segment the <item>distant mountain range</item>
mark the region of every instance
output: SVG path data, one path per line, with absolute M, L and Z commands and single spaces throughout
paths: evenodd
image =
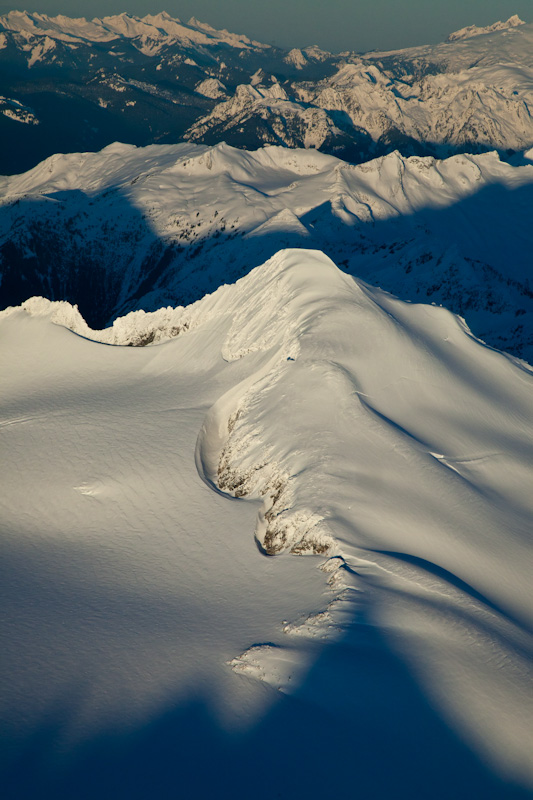
M 264 144 L 314 148 L 356 163 L 397 150 L 404 155 L 429 155 L 443 157 L 459 152 L 476 152 L 497 149 L 503 157 L 533 146 L 533 24 L 524 24 L 517 16 L 485 28 L 469 27 L 450 35 L 444 44 L 386 52 L 331 54 L 316 47 L 284 50 L 192 20 L 186 24 L 163 13 L 142 18 L 124 14 L 89 20 L 14 11 L 0 18 L 0 173 L 23 172 L 54 152 L 96 151 L 116 140 L 137 145 L 186 141 L 213 145 L 223 140 L 236 147 L 252 150 Z

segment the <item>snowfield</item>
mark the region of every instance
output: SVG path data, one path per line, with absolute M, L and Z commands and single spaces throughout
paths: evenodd
M 533 435 L 533 377 L 531 367 L 478 341 L 462 320 L 441 307 L 404 302 L 343 272 L 319 250 L 285 249 L 238 281 L 186 307 L 134 312 L 104 331 L 91 331 L 71 304 L 35 298 L 0 313 L 2 375 L 1 428 L 6 456 L 2 461 L 2 729 L 8 755 L 5 774 L 13 797 L 209 797 L 250 792 L 257 798 L 288 797 L 527 798 L 533 786 L 531 763 L 531 547 Z

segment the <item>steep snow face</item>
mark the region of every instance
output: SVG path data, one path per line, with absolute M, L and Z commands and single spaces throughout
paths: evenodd
M 267 749 L 273 764 L 257 794 L 269 798 L 287 768 L 280 746 L 288 719 L 292 736 L 305 730 L 323 755 L 348 740 L 337 753 L 337 790 L 353 790 L 353 769 L 365 791 L 391 791 L 398 780 L 397 770 L 376 772 L 376 764 L 402 754 L 401 797 L 411 797 L 422 776 L 438 782 L 434 797 L 450 797 L 451 783 L 442 773 L 442 760 L 458 763 L 453 737 L 467 743 L 489 772 L 461 757 L 461 778 L 469 778 L 459 796 L 522 797 L 518 788 L 532 782 L 529 744 L 532 625 L 529 565 L 531 514 L 530 467 L 533 456 L 533 374 L 527 367 L 477 341 L 459 318 L 438 307 L 407 304 L 344 274 L 321 252 L 291 249 L 190 307 L 142 315 L 116 321 L 114 344 L 138 344 L 139 333 L 155 332 L 144 349 L 103 346 L 69 305 L 36 300 L 2 313 L 2 429 L 11 459 L 2 461 L 4 580 L 3 708 L 16 757 L 30 740 L 39 755 L 40 724 L 50 725 L 52 703 L 69 722 L 59 730 L 62 752 L 130 725 L 142 729 L 148 720 L 195 697 L 231 730 L 259 727 L 243 769 L 255 773 Z M 205 714 L 190 717 L 186 735 L 206 742 Z M 307 768 L 299 735 L 293 738 L 293 770 L 299 776 Z M 58 766 L 48 756 L 36 766 L 41 788 Z M 327 774 L 313 770 L 315 796 L 331 782 L 329 756 Z M 278 703 L 271 725 L 261 729 L 262 708 Z M 318 554 L 321 559 L 264 558 L 261 554 Z M 422 696 L 443 722 L 436 730 L 418 697 Z M 180 772 L 188 757 L 179 747 L 170 757 Z M 213 767 L 230 754 L 209 749 Z M 405 673 L 419 694 L 406 689 Z M 242 760 L 242 738 L 235 745 Z
M 494 346 L 533 361 L 531 252 L 533 248 L 530 220 L 533 186 L 533 164 L 512 167 L 493 154 L 453 157 L 443 161 L 393 154 L 356 167 L 316 151 L 266 147 L 252 153 L 221 145 L 211 148 L 189 144 L 143 148 L 115 144 L 96 154 L 56 155 L 24 175 L 1 179 L 0 238 L 3 304 L 18 304 L 34 294 L 77 303 L 93 327 L 102 327 L 127 311 L 187 304 L 223 283 L 237 279 L 284 246 L 319 247 L 351 273 L 409 300 L 440 303 L 465 317 L 477 335 Z

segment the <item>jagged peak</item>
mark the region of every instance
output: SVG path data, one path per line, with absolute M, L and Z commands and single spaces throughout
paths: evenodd
M 197 93 L 209 98 L 216 99 L 222 98 L 227 96 L 227 88 L 218 78 L 208 78 L 196 84 L 195 90 Z
M 191 17 L 186 24 L 191 27 L 207 29 L 211 31 L 216 30 L 212 26 L 199 20 L 196 17 L 192 16 Z
M 144 19 L 150 18 L 151 19 L 158 19 L 168 21 L 180 22 L 179 18 L 170 16 L 167 11 L 162 11 L 155 15 L 145 15 Z
M 93 41 L 121 37 L 128 39 L 148 36 L 152 39 L 159 39 L 163 42 L 183 42 L 188 45 L 207 46 L 222 43 L 238 49 L 258 48 L 267 50 L 270 46 L 250 39 L 246 36 L 216 29 L 209 25 L 200 21 L 193 17 L 186 23 L 164 11 L 154 15 L 147 14 L 142 18 L 125 12 L 101 17 L 95 17 L 90 21 L 84 18 L 73 18 L 63 15 L 52 17 L 38 13 L 31 14 L 26 11 L 12 11 L 0 18 L 0 24 L 4 29 L 36 36 L 48 35 L 53 38 L 66 40 Z

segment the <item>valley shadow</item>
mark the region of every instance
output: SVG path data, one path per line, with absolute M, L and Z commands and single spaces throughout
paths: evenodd
M 302 683 L 290 697 L 264 685 L 262 689 L 270 695 L 271 709 L 243 733 L 224 729 L 217 721 L 206 698 L 195 696 L 169 707 L 156 718 L 128 732 L 113 735 L 102 733 L 58 758 L 53 746 L 69 716 L 69 697 L 65 698 L 65 707 L 56 711 L 20 746 L 1 776 L 4 800 L 47 798 L 158 800 L 187 797 L 204 798 L 250 795 L 261 800 L 347 796 L 366 800 L 430 798 L 437 800 L 526 800 L 532 793 L 499 777 L 489 763 L 483 763 L 435 709 L 401 660 L 394 654 L 378 628 L 374 626 L 370 615 L 354 621 L 343 640 L 324 647 Z M 252 680 L 238 675 L 236 681 Z
M 300 217 L 301 226 L 281 223 L 247 230 L 222 207 L 208 219 L 199 220 L 194 212 L 176 213 L 175 232 L 169 227 L 162 239 L 150 221 L 120 191 L 112 188 L 92 196 L 79 190 L 50 193 L 39 200 L 19 198 L 1 210 L 6 233 L 0 251 L 2 275 L 0 307 L 14 306 L 35 295 L 77 304 L 88 324 L 95 329 L 109 326 L 116 317 L 137 309 L 152 311 L 164 306 L 186 305 L 242 277 L 284 247 L 321 249 L 344 271 L 410 302 L 438 303 L 465 317 L 474 334 L 493 346 L 527 358 L 533 346 L 533 334 L 527 321 L 533 308 L 533 268 L 530 215 L 533 204 L 533 183 L 511 190 L 494 183 L 446 208 L 425 208 L 402 216 L 364 219 L 347 210 L 342 220 L 329 201 L 312 209 Z M 238 188 L 252 204 L 254 187 Z M 491 333 L 490 321 L 497 320 L 498 335 Z M 271 193 L 274 209 L 277 205 L 275 191 Z M 131 181 L 143 180 L 142 173 Z
M 42 296 L 50 300 L 63 300 L 79 307 L 80 312 L 91 328 L 100 329 L 111 323 L 115 307 L 122 297 L 133 307 L 133 296 L 151 282 L 155 284 L 168 260 L 168 250 L 139 211 L 126 200 L 120 192 L 110 189 L 93 196 L 77 189 L 49 193 L 36 200 L 17 199 L 1 209 L 8 232 L 0 246 L 0 267 L 2 271 L 1 294 L 1 308 L 18 305 L 33 296 Z M 143 256 L 137 267 L 137 282 L 131 272 L 131 265 L 135 260 L 137 246 L 142 249 Z M 98 216 L 93 225 L 90 219 L 97 208 Z

